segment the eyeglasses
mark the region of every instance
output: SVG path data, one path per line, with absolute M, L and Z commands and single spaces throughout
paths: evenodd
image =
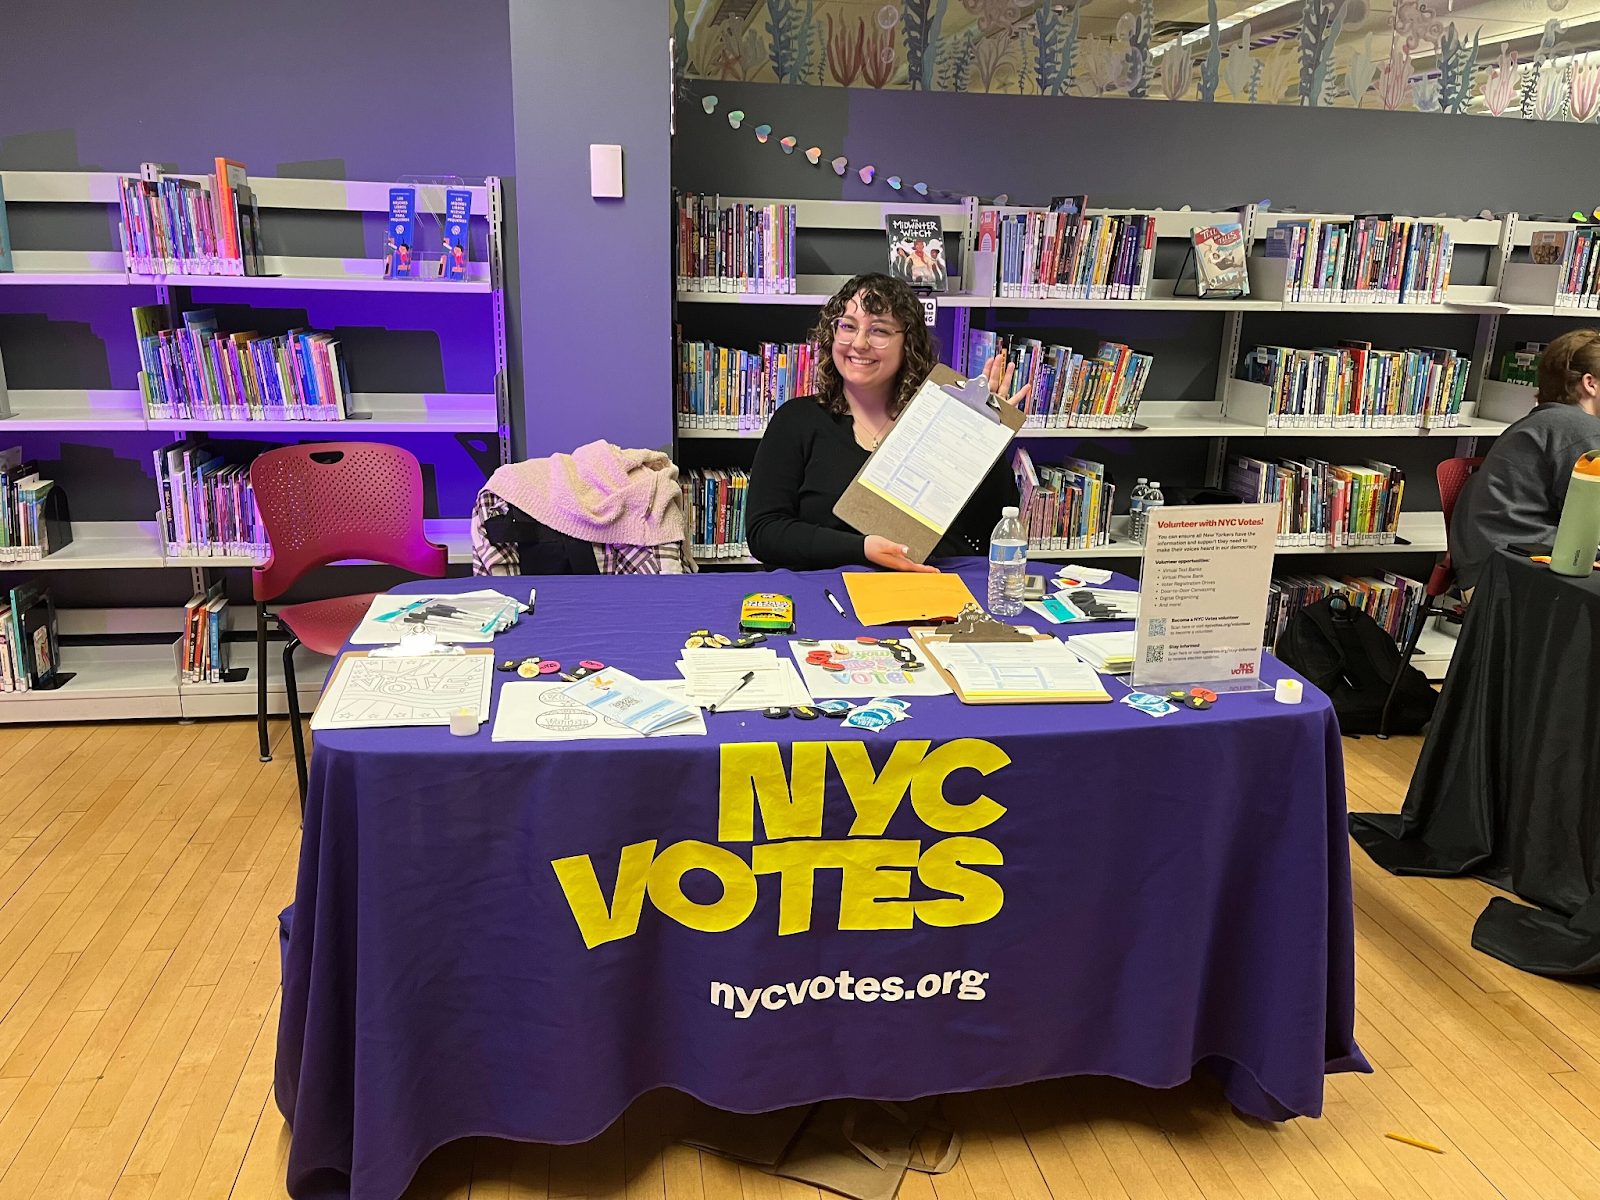
M 874 348 L 883 349 L 892 343 L 895 338 L 903 336 L 903 330 L 885 325 L 873 324 L 866 328 L 868 344 Z M 855 320 L 848 318 L 840 318 L 835 321 L 833 326 L 835 339 L 851 344 L 856 340 L 860 327 Z

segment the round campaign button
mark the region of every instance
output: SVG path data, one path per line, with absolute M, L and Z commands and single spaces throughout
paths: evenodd
M 787 718 L 790 714 L 789 707 L 775 706 L 763 709 L 763 715 L 770 719 L 780 719 Z
M 1190 694 L 1181 689 L 1170 690 L 1166 695 L 1166 698 L 1173 701 L 1182 702 L 1186 700 Z
M 808 721 L 818 719 L 822 714 L 820 709 L 810 706 L 793 706 L 791 710 L 792 715 L 800 719 Z
M 497 670 L 504 672 L 515 672 L 520 664 L 517 660 L 505 660 L 497 665 Z
M 825 699 L 818 702 L 814 707 L 818 709 L 823 716 L 835 719 L 843 719 L 851 710 L 852 706 L 849 701 L 841 699 Z
M 731 639 L 725 635 L 719 634 L 715 634 L 710 640 L 715 642 L 720 647 L 727 647 L 731 645 Z
M 579 664 L 580 667 L 592 672 L 604 669 L 605 664 L 596 660 L 582 660 Z
M 902 671 L 916 671 L 925 669 L 926 664 L 918 661 L 910 661 L 902 664 Z
M 899 646 L 901 643 L 899 638 L 883 638 L 879 640 L 881 644 L 893 646 Z
M 796 643 L 803 646 L 816 646 L 820 644 L 819 639 L 799 637 L 795 639 Z
M 1191 694 L 1184 701 L 1185 705 L 1190 708 L 1196 710 L 1205 710 L 1211 707 L 1213 702 L 1200 695 Z
M 858 644 L 869 645 L 873 645 L 878 644 L 879 639 L 868 636 L 862 636 L 855 639 Z
M 538 664 L 537 670 L 541 674 L 553 674 L 559 672 L 561 668 L 561 664 L 553 660 L 544 660 Z
M 701 648 L 705 643 L 704 638 L 699 635 L 692 635 L 686 641 L 685 648 Z
M 517 668 L 517 674 L 521 677 L 526 679 L 536 677 L 540 672 L 540 664 L 538 659 L 531 658 L 523 661 Z
M 709 629 L 699 629 L 692 632 L 692 636 L 705 637 L 711 636 Z
M 1196 687 L 1191 690 L 1190 695 L 1205 700 L 1209 703 L 1214 703 L 1218 698 L 1216 693 L 1209 689 L 1202 687 Z

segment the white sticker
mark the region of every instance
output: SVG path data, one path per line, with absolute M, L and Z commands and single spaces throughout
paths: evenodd
M 921 298 L 924 312 L 925 324 L 930 327 L 935 326 L 937 318 L 937 298 L 929 296 Z

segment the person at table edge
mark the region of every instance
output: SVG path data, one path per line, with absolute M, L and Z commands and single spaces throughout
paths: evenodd
M 793 398 L 776 409 L 760 442 L 750 473 L 746 503 L 746 536 L 751 555 L 767 565 L 793 569 L 827 569 L 855 563 L 902 571 L 934 570 L 906 558 L 906 547 L 884 536 L 856 531 L 833 514 L 835 504 L 938 361 L 918 297 L 907 285 L 885 274 L 871 273 L 852 277 L 823 307 L 811 338 L 819 346 L 816 395 Z M 1001 455 L 934 550 L 933 558 L 987 553 L 989 536 L 1004 507 L 1018 504 L 1018 493 L 1007 455 Z M 1004 396 L 1013 376 L 996 357 L 984 369 L 992 391 Z M 1025 387 L 1010 402 L 1021 405 L 1028 391 Z
M 1508 545 L 1552 545 L 1574 466 L 1583 453 L 1600 448 L 1600 330 L 1584 328 L 1567 332 L 1550 343 L 1539 356 L 1537 406 L 1498 436 L 1480 468 L 1466 482 L 1457 500 L 1448 534 L 1452 563 L 1463 594 L 1472 591 L 1495 550 Z

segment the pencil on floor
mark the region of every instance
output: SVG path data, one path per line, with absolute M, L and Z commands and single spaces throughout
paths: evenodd
M 1397 1133 L 1390 1132 L 1385 1134 L 1387 1138 L 1430 1151 L 1437 1154 L 1443 1154 L 1444 1150 L 1431 1144 Z

